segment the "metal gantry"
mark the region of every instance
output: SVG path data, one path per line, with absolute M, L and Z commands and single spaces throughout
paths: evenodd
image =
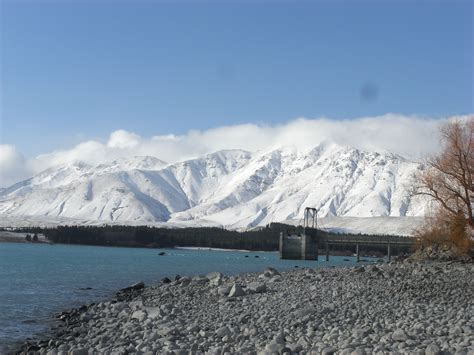
M 305 232 L 307 227 L 308 228 L 310 227 L 316 230 L 317 226 L 317 210 L 316 208 L 306 207 L 304 213 L 304 219 L 303 232 Z

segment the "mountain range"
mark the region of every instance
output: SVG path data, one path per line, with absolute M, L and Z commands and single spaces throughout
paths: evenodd
M 39 220 L 98 223 L 143 224 L 162 224 L 172 226 L 222 226 L 228 228 L 251 228 L 274 222 L 299 222 L 306 206 L 318 208 L 318 217 L 328 220 L 341 217 L 367 219 L 371 217 L 422 217 L 425 212 L 426 200 L 409 195 L 414 174 L 423 168 L 421 164 L 392 153 L 363 151 L 350 147 L 325 142 L 306 152 L 301 152 L 290 146 L 257 152 L 238 150 L 223 150 L 197 158 L 170 164 L 151 156 L 124 158 L 96 166 L 80 162 L 52 167 L 31 178 L 0 190 L 0 215 L 5 221 L 34 219 Z

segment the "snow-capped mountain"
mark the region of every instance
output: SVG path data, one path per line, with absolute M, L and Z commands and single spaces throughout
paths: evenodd
M 33 217 L 38 218 L 143 224 L 166 222 L 172 225 L 219 225 L 231 228 L 252 227 L 280 221 L 299 220 L 306 206 L 317 207 L 320 217 L 342 216 L 347 217 L 384 217 L 423 216 L 425 201 L 410 197 L 409 190 L 413 174 L 421 168 L 420 164 L 390 153 L 368 152 L 324 142 L 309 152 L 301 153 L 290 147 L 255 153 L 239 150 L 220 151 L 200 158 L 169 164 L 152 157 L 124 158 L 94 167 L 81 163 L 59 166 L 48 169 L 33 177 L 0 191 L 0 215 L 7 218 Z

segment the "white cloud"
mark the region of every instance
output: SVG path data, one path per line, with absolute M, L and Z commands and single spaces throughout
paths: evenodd
M 26 163 L 24 158 L 22 154 L 18 152 L 14 146 L 5 144 L 0 144 L 0 186 L 7 186 L 16 182 L 20 180 L 28 177 L 29 173 L 26 167 Z
M 203 131 L 194 130 L 182 135 L 160 135 L 149 137 L 141 137 L 135 133 L 122 130 L 112 132 L 106 144 L 96 141 L 86 141 L 68 150 L 60 150 L 26 159 L 12 146 L 2 145 L 0 149 L 0 163 L 1 169 L 0 186 L 6 186 L 54 165 L 69 163 L 75 161 L 83 161 L 89 164 L 98 164 L 122 157 L 145 155 L 155 156 L 170 163 L 199 156 L 223 149 L 242 149 L 252 151 L 265 150 L 284 145 L 292 145 L 301 150 L 311 149 L 322 141 L 330 141 L 366 150 L 390 151 L 415 159 L 439 149 L 437 133 L 439 126 L 454 117 L 434 119 L 392 114 L 382 116 L 343 120 L 337 120 L 325 118 L 313 119 L 302 118 L 277 125 L 245 124 L 219 127 Z M 467 116 L 457 117 L 466 120 Z
M 111 148 L 131 148 L 136 146 L 140 143 L 141 139 L 139 135 L 123 130 L 117 130 L 111 134 L 108 142 L 107 146 Z

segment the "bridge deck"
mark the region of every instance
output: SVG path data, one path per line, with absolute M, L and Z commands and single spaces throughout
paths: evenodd
M 321 242 L 331 244 L 348 244 L 381 245 L 385 245 L 392 244 L 390 245 L 410 246 L 415 243 L 415 238 L 409 237 L 388 236 L 382 237 L 361 236 L 353 237 L 349 237 L 340 235 L 342 236 L 336 236 L 322 237 L 318 238 Z

